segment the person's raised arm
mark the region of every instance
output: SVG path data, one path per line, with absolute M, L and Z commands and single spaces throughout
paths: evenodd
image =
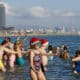
M 24 43 L 25 42 L 27 37 L 25 36 L 26 37 L 19 42 Z
M 77 57 L 72 59 L 73 62 L 78 61 L 80 61 L 80 57 Z
M 20 52 L 24 54 L 23 55 L 29 56 L 27 55 L 31 52 L 29 51 L 22 51 Z
M 17 41 L 19 41 L 20 37 L 19 35 L 16 40 Z

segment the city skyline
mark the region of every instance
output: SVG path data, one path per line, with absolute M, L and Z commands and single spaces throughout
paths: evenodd
M 52 26 L 56 27 L 53 25 L 70 25 L 65 27 L 77 27 L 75 28 L 80 29 L 79 27 L 80 25 L 80 4 L 79 6 L 80 1 L 78 0 L 77 1 L 73 0 L 65 0 L 67 1 L 61 0 L 28 0 L 30 1 L 26 0 L 19 0 L 21 1 L 15 0 L 4 0 L 0 1 L 0 3 L 2 3 L 6 6 L 7 18 L 7 25 L 40 25 L 54 27 Z

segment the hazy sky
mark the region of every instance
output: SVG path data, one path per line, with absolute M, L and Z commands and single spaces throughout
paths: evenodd
M 54 24 L 58 25 L 59 24 L 68 24 L 72 25 L 76 26 L 74 25 L 78 25 L 80 24 L 79 20 L 80 22 L 80 0 L 0 0 L 1 3 L 5 4 L 6 8 L 7 16 L 7 25 L 10 25 L 8 24 L 13 25 L 44 25 L 53 26 Z

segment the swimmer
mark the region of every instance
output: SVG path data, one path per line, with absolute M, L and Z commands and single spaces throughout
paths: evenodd
M 60 55 L 60 47 L 56 47 L 56 50 L 55 55 Z
M 45 39 L 41 39 L 40 41 L 42 46 L 40 47 L 40 51 L 42 55 L 45 55 L 43 54 L 47 55 L 46 48 L 47 50 L 49 42 Z M 43 56 L 42 56 L 42 72 L 43 70 L 44 74 L 47 69 L 48 60 L 48 56 Z
M 3 58 L 3 62 L 5 66 L 7 66 L 8 60 L 8 56 L 7 52 L 4 52 L 3 56 L 2 60 Z M 1 45 L 7 48 L 8 44 L 4 39 L 3 42 L 2 41 Z
M 24 50 L 24 45 L 23 45 L 26 40 L 27 37 L 26 34 L 24 38 L 20 40 L 20 36 L 17 38 L 16 43 L 19 43 L 21 51 L 22 50 Z
M 9 60 L 8 58 L 9 62 L 10 70 L 11 72 L 15 71 L 15 68 L 14 67 L 16 58 L 15 54 L 10 54 L 9 56 Z M 7 37 L 6 36 L 4 40 L 8 43 L 7 49 L 8 48 L 12 50 L 14 50 L 14 43 L 11 42 L 11 38 Z
M 39 49 L 40 47 L 40 42 L 38 38 L 31 38 L 30 43 L 30 48 L 31 50 L 29 55 L 30 59 L 30 68 L 31 80 L 46 80 L 46 78 L 44 74 L 43 73 L 42 69 L 41 68 L 42 60 L 42 56 Z
M 49 54 L 53 53 L 53 49 L 52 45 L 49 45 L 48 47 L 49 53 L 48 51 Z M 53 60 L 53 56 L 51 56 L 50 55 L 49 60 Z
M 60 55 L 60 57 L 66 60 L 66 59 L 70 59 L 70 57 L 68 51 L 67 46 L 64 46 L 63 49 L 63 51 Z
M 80 73 L 80 50 L 76 51 L 76 53 L 75 58 L 72 59 L 73 65 L 72 63 L 73 73 L 76 74 Z
M 20 47 L 21 47 L 21 44 L 18 42 L 17 41 L 14 45 L 14 50 L 18 52 L 18 54 L 16 54 L 16 62 L 19 66 L 23 66 L 24 64 L 24 60 L 22 55 L 22 51 Z
M 5 47 L 5 46 L 9 45 L 7 44 L 6 42 L 4 47 L 4 45 L 0 45 L 0 69 L 4 72 L 6 72 L 6 69 L 3 63 L 2 58 L 5 51 L 7 54 L 17 54 L 19 53 L 13 50 L 11 50 Z
M 24 51 L 24 45 L 23 45 L 26 40 L 26 35 L 25 38 L 21 39 L 23 40 L 17 39 L 17 40 L 14 45 L 14 50 L 19 52 L 16 56 L 16 62 L 19 66 L 23 66 L 24 64 L 24 62 L 23 55 L 27 53 L 28 53 L 28 51 Z M 24 54 L 22 54 L 23 52 Z

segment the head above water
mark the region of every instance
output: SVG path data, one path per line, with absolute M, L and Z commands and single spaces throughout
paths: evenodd
M 46 47 L 44 48 L 48 47 L 49 42 L 47 41 L 49 40 L 42 38 L 44 39 L 40 39 L 40 41 L 42 45 L 42 47 Z
M 49 45 L 48 48 L 48 50 L 53 50 L 53 49 L 52 45 Z
M 76 53 L 76 57 L 80 56 L 80 50 L 77 50 Z
M 40 48 L 41 44 L 38 38 L 36 37 L 34 37 L 30 39 L 30 47 L 33 48 Z
M 68 50 L 67 46 L 65 46 L 64 45 L 63 50 Z
M 23 42 L 22 44 L 19 40 L 15 42 L 14 45 L 14 46 L 19 47 L 23 47 Z
M 11 42 L 11 38 L 9 37 L 5 37 L 4 40 L 8 42 Z
M 8 42 L 6 40 L 2 40 L 4 41 L 0 44 L 3 46 L 7 47 L 8 46 Z

